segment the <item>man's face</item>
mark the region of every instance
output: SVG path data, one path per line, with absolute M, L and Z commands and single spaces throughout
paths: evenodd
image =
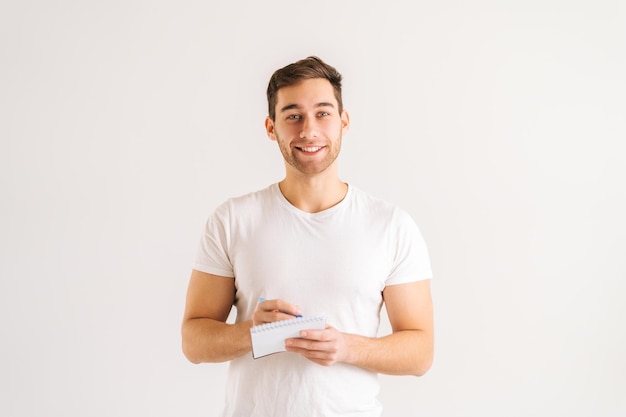
M 304 175 L 315 175 L 323 172 L 334 163 L 340 151 L 342 136 L 347 130 L 349 125 L 349 118 L 345 111 L 340 114 L 332 86 L 328 80 L 320 78 L 303 80 L 298 84 L 280 89 L 277 93 L 276 115 L 274 122 L 268 117 L 265 123 L 268 136 L 277 142 L 287 165 L 287 169 L 294 169 Z

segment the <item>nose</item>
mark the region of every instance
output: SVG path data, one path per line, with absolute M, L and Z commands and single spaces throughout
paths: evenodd
M 314 118 L 307 117 L 303 121 L 302 125 L 302 129 L 299 136 L 302 139 L 306 139 L 317 138 L 319 134 L 318 127 L 316 122 Z

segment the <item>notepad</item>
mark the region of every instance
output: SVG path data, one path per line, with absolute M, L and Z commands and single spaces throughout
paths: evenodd
M 302 330 L 325 329 L 326 318 L 325 314 L 318 314 L 316 315 L 301 317 L 253 326 L 250 330 L 252 345 L 252 354 L 255 359 L 275 353 L 286 351 L 285 346 L 285 340 L 289 338 L 297 338 Z

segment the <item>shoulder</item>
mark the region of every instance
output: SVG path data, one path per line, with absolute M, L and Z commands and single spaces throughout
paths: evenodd
M 400 221 L 404 221 L 411 220 L 411 216 L 402 208 L 396 204 L 375 196 L 357 187 L 351 185 L 351 197 L 355 210 L 364 211 L 381 219 Z
M 265 206 L 272 202 L 277 184 L 273 184 L 263 189 L 236 196 L 229 198 L 223 202 L 216 208 L 215 212 L 224 214 L 231 213 L 235 213 Z

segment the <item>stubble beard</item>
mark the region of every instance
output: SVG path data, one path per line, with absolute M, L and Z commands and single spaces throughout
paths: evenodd
M 292 153 L 292 149 L 280 139 L 279 135 L 276 135 L 277 142 L 282 155 L 286 163 L 302 174 L 309 175 L 313 175 L 321 173 L 327 169 L 334 163 L 338 156 L 341 148 L 342 138 L 341 132 L 339 132 L 337 140 L 328 144 L 325 149 L 326 154 L 323 160 L 314 163 L 312 162 L 304 162 Z

